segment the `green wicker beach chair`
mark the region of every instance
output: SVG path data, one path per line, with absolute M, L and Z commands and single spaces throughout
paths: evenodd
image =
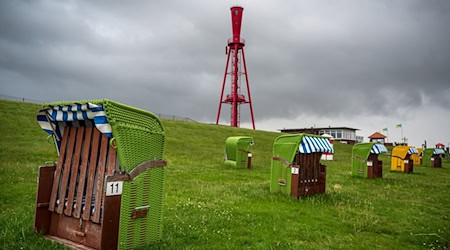
M 252 152 L 251 154 L 250 149 L 254 144 L 253 137 L 241 136 L 234 136 L 226 139 L 225 146 L 225 165 L 238 168 L 243 167 L 251 168 Z
M 333 149 L 329 142 L 328 138 L 314 135 L 304 134 L 291 134 L 279 136 L 275 141 L 273 147 L 273 153 L 271 171 L 271 181 L 270 190 L 273 192 L 282 192 L 297 198 L 302 196 L 325 192 L 326 172 L 325 165 L 320 164 L 321 154 L 325 152 L 333 153 Z
M 382 161 L 378 160 L 378 155 L 381 153 L 388 153 L 387 148 L 383 144 L 371 143 L 358 143 L 353 146 L 352 153 L 352 175 L 357 176 L 369 178 L 382 178 L 382 168 L 383 166 Z
M 40 167 L 39 172 L 37 198 L 35 217 L 35 229 L 47 237 L 72 247 L 86 247 L 98 249 L 126 249 L 142 247 L 151 242 L 160 240 L 162 235 L 163 181 L 166 162 L 162 160 L 164 152 L 164 129 L 158 117 L 149 112 L 108 100 L 46 103 L 38 115 L 38 122 L 42 129 L 51 135 L 56 142 L 59 158 L 58 163 Z

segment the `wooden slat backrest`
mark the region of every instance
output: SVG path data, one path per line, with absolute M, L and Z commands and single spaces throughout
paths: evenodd
M 69 132 L 70 130 L 67 126 L 64 130 L 62 141 L 60 148 L 60 155 L 55 172 L 55 176 L 53 181 L 52 190 L 49 206 L 49 211 L 54 211 L 55 206 L 57 198 L 59 185 L 60 181 L 62 167 L 64 160 L 66 152 L 66 145 L 67 139 L 69 136 Z
M 315 155 L 314 164 L 315 170 L 315 174 L 314 178 L 315 182 L 319 182 L 320 178 L 321 166 L 320 161 L 321 157 L 321 153 L 316 153 Z
M 56 209 L 57 213 L 61 214 L 63 210 L 65 202 L 65 197 L 67 189 L 66 187 L 67 187 L 69 179 L 69 175 L 71 166 L 71 162 L 73 158 L 73 153 L 75 145 L 76 133 L 76 128 L 72 127 L 71 126 L 70 131 L 69 138 L 67 144 L 67 149 L 66 147 L 67 153 L 64 162 L 63 167 L 63 171 L 61 184 L 59 190 L 59 203 Z
M 305 167 L 306 171 L 306 175 L 304 177 L 306 182 L 310 182 L 310 181 L 312 174 L 311 175 L 312 170 L 312 166 L 311 164 L 312 160 L 310 156 L 312 155 L 310 154 L 305 154 L 306 164 L 304 167 Z
M 307 167 L 308 163 L 307 161 L 306 154 L 301 154 L 300 160 L 301 160 L 299 164 L 303 170 L 303 175 L 299 177 L 302 182 L 305 182 L 307 178 L 306 177 L 308 173 L 308 169 Z
M 306 168 L 308 169 L 308 173 L 306 177 L 307 182 L 311 182 L 312 178 L 313 180 L 314 165 L 313 161 L 314 157 L 314 154 L 307 154 L 306 157 L 307 161 L 307 165 Z
M 87 180 L 86 192 L 84 209 L 82 214 L 82 218 L 85 220 L 89 220 L 90 218 L 91 212 L 92 194 L 95 177 L 95 172 L 97 164 L 98 147 L 99 143 L 100 133 L 97 129 L 94 129 L 93 137 L 91 147 L 91 154 Z
M 302 183 L 318 182 L 320 178 L 320 153 L 314 153 L 308 154 L 298 153 L 296 157 L 295 158 L 295 164 L 299 165 L 300 166 L 299 175 L 299 182 Z
M 314 155 L 314 160 L 313 158 L 314 164 L 314 174 L 313 178 L 315 182 L 317 182 L 319 178 L 320 166 L 320 158 L 321 154 L 319 153 L 315 154 Z
M 298 162 L 296 164 L 300 166 L 300 175 L 299 177 L 300 183 L 303 183 L 305 179 L 306 172 L 305 163 L 305 155 L 303 154 L 298 154 Z
M 93 187 L 96 189 L 92 191 L 95 192 L 94 211 L 92 218 L 91 218 L 93 222 L 99 223 L 100 221 L 101 204 L 103 197 L 104 178 L 105 174 L 105 166 L 106 162 L 109 143 L 108 137 L 104 136 L 101 139 L 101 147 L 99 161 L 97 165 L 97 185 Z
M 314 166 L 315 168 L 314 159 L 314 155 L 315 155 L 313 152 L 312 154 L 308 154 L 307 156 L 308 162 L 309 173 L 307 177 L 308 182 L 312 182 L 314 174 Z
M 116 150 L 109 146 L 109 138 L 101 133 L 98 129 L 90 127 L 66 127 L 64 133 L 61 143 L 61 148 L 60 155 L 56 169 L 52 190 L 51 198 L 49 206 L 49 210 L 60 214 L 64 213 L 65 215 L 86 220 L 91 220 L 96 223 L 101 223 L 102 202 L 104 198 L 104 188 L 105 174 L 112 176 L 116 168 Z
M 71 175 L 70 173 L 71 178 L 69 186 L 67 202 L 67 205 L 65 209 L 64 213 L 69 216 L 72 214 L 73 203 L 74 195 L 75 197 L 76 178 L 78 174 L 81 150 L 82 149 L 84 132 L 84 127 L 81 127 L 76 130 L 77 133 L 76 136 L 75 146 L 75 150 L 72 161 L 71 170 Z
M 108 162 L 107 175 L 110 176 L 114 175 L 114 174 L 116 167 L 116 149 L 112 147 L 110 147 L 109 150 L 108 158 Z
M 86 181 L 86 176 L 90 147 L 86 145 L 90 145 L 93 128 L 91 127 L 86 127 L 85 131 L 84 140 L 84 146 L 82 156 L 81 154 L 82 159 L 81 164 L 79 168 L 79 179 L 77 187 L 77 194 L 83 194 L 84 192 L 85 185 Z M 75 207 L 73 214 L 74 218 L 80 218 L 81 211 L 82 207 L 83 195 L 77 195 Z

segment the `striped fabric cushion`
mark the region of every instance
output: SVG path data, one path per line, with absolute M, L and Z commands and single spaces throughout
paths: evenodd
M 418 150 L 414 147 L 410 147 L 412 148 L 409 148 L 408 153 L 409 154 L 419 154 Z
M 445 151 L 444 150 L 440 148 L 438 148 L 434 149 L 434 152 L 432 153 L 437 154 L 445 154 Z
M 104 110 L 102 106 L 89 103 L 83 104 L 76 103 L 69 105 L 49 106 L 39 111 L 37 118 L 38 123 L 42 129 L 51 135 L 56 134 L 60 139 L 64 130 L 64 126 L 70 125 L 71 126 L 92 126 L 91 123 L 92 120 L 99 131 L 109 137 L 112 137 L 112 132 L 111 127 L 107 120 Z
M 374 144 L 370 152 L 374 154 L 387 153 L 388 151 L 386 147 L 384 146 L 386 145 L 380 144 Z
M 307 153 L 305 154 L 317 152 L 328 153 L 333 153 L 334 151 L 328 139 L 326 138 L 303 136 L 303 138 L 300 144 L 299 149 L 300 153 Z

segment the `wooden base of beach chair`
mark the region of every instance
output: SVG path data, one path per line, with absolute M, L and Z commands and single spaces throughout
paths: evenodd
M 383 174 L 382 173 L 382 161 L 378 160 L 378 155 L 376 154 L 370 154 L 367 160 L 369 163 L 369 161 L 372 162 L 372 166 L 368 166 L 367 173 L 367 178 L 382 178 Z

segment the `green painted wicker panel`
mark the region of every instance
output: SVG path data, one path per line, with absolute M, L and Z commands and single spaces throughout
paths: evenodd
M 273 192 L 280 192 L 288 194 L 292 193 L 291 192 L 291 168 L 283 164 L 279 161 L 272 161 L 271 175 L 270 190 Z M 280 180 L 284 180 L 285 184 L 283 185 L 282 186 L 279 182 Z
M 124 183 L 121 206 L 119 232 L 119 249 L 128 249 L 142 247 L 151 242 L 162 239 L 162 219 L 163 197 L 164 168 L 155 168 L 148 170 L 141 174 L 132 181 Z M 163 159 L 164 149 L 164 129 L 158 117 L 149 112 L 111 101 L 105 100 L 103 103 L 106 115 L 112 128 L 113 136 L 116 140 L 118 157 L 121 169 L 125 169 L 128 172 L 140 164 L 146 161 Z M 148 206 L 148 213 L 146 217 L 134 219 L 131 217 L 134 209 Z
M 154 168 L 146 171 L 137 177 L 131 182 L 125 182 L 122 195 L 119 235 L 119 249 L 129 249 L 142 247 L 150 242 L 160 240 L 162 237 L 162 230 L 163 188 L 163 182 L 164 168 Z M 134 219 L 131 217 L 134 209 L 136 208 L 148 206 L 148 213 L 146 217 Z
M 234 136 L 232 137 L 228 137 L 225 143 L 225 148 L 226 156 L 225 165 L 233 167 L 248 167 L 248 156 L 247 152 L 253 145 L 253 138 L 245 136 Z
M 372 148 L 375 143 L 371 142 L 373 143 L 359 143 L 354 145 L 352 151 L 352 175 L 354 176 L 358 176 L 367 177 L 367 160 L 370 154 L 370 152 Z
M 236 165 L 236 161 L 234 160 L 225 160 L 224 162 L 225 166 L 227 166 L 233 168 L 237 167 Z
M 303 137 L 303 134 L 295 134 L 291 135 L 283 135 L 278 137 L 275 141 L 273 147 L 273 157 L 281 157 L 289 162 L 293 162 L 296 153 L 298 149 L 300 143 Z M 270 190 L 273 192 L 281 192 L 289 194 L 291 193 L 291 168 L 283 164 L 277 160 L 272 160 L 271 169 L 271 179 Z M 279 180 L 284 180 L 286 185 L 280 185 Z
M 434 149 L 435 148 L 427 148 L 423 150 L 422 161 L 422 166 L 427 167 L 431 167 L 432 165 L 431 159 L 433 155 Z
M 117 151 L 121 166 L 121 168 L 129 171 L 138 165 L 145 161 L 162 159 L 163 154 L 164 134 L 156 134 L 151 131 L 134 127 L 124 124 L 116 124 L 112 126 L 114 135 L 116 131 L 120 135 L 115 137 L 118 147 Z M 128 145 L 125 147 L 121 147 L 121 145 Z
M 110 101 L 106 101 L 104 104 L 105 112 L 112 129 L 114 138 L 116 139 L 118 150 L 118 156 L 122 167 L 129 171 L 141 163 L 145 161 L 157 159 L 162 159 L 164 147 L 164 129 L 158 117 L 149 112 L 138 109 L 114 102 Z

